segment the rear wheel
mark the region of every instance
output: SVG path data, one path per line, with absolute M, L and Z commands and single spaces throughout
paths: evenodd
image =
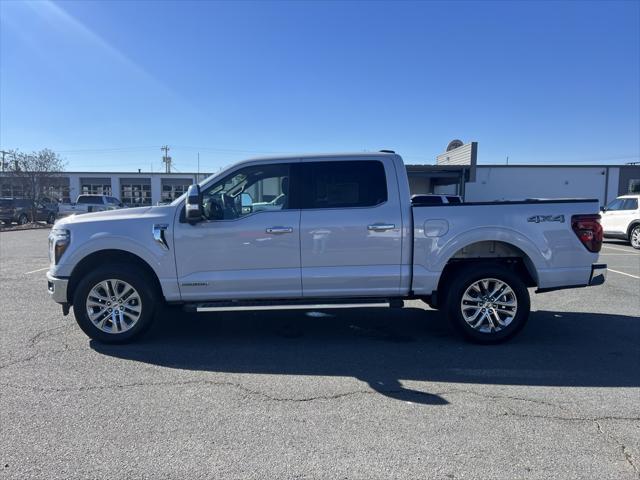
M 630 243 L 632 247 L 636 249 L 640 249 L 640 224 L 638 224 L 633 227 L 630 233 L 629 238 Z
M 28 223 L 28 218 L 26 214 L 21 214 L 18 219 L 18 224 L 20 225 L 24 225 Z
M 76 320 L 80 327 L 89 337 L 104 343 L 127 343 L 140 336 L 153 322 L 157 294 L 150 279 L 143 273 L 127 265 L 116 264 L 114 265 L 101 267 L 88 274 L 79 282 L 74 295 L 73 307 Z
M 47 224 L 54 224 L 56 219 L 56 218 L 55 214 L 51 213 L 50 213 L 47 218 Z
M 525 284 L 514 272 L 498 264 L 483 263 L 463 269 L 453 278 L 448 290 L 446 309 L 448 318 L 456 329 L 468 339 L 478 343 L 497 343 L 508 340 L 520 331 L 528 320 L 530 309 L 529 293 Z

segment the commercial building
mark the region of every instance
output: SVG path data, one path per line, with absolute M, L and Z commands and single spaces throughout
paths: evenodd
M 465 143 L 455 139 L 449 145 L 446 152 L 437 156 L 435 165 L 406 165 L 412 194 L 459 194 L 467 201 L 487 201 L 535 198 L 559 198 L 580 197 L 598 198 L 602 206 L 623 193 L 640 193 L 640 165 L 477 165 L 477 142 Z M 47 190 L 48 197 L 72 202 L 79 194 L 104 194 L 117 197 L 127 206 L 139 206 L 170 202 L 185 192 L 189 185 L 208 176 L 210 174 L 181 173 L 116 172 L 66 172 L 54 180 Z M 23 193 L 19 184 L 9 176 L 0 173 L 0 197 L 20 197 Z

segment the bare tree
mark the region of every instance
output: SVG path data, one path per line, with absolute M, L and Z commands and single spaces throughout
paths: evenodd
M 36 212 L 36 204 L 43 196 L 48 187 L 53 185 L 64 169 L 65 163 L 58 154 L 49 149 L 44 149 L 37 152 L 27 153 L 16 151 L 9 152 L 14 161 L 9 161 L 7 175 L 17 184 L 22 188 L 23 196 L 29 200 L 31 204 L 31 220 L 34 221 Z

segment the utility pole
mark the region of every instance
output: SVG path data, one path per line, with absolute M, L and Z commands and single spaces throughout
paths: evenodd
M 509 163 L 509 156 L 506 156 L 506 165 L 510 164 Z
M 198 151 L 197 156 L 197 170 L 196 183 L 200 182 L 199 181 L 200 169 L 200 156 Z
M 167 173 L 171 173 L 171 163 L 172 159 L 171 158 L 168 154 L 169 149 L 171 148 L 167 145 L 161 147 L 161 150 L 164 151 L 163 162 L 165 165 L 165 172 Z

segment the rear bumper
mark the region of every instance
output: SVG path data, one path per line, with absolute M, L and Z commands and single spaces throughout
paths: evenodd
M 589 286 L 594 286 L 601 285 L 605 282 L 606 278 L 607 266 L 606 264 L 593 264 L 591 268 L 591 274 L 589 284 Z
M 68 302 L 67 296 L 68 278 L 60 278 L 54 277 L 47 271 L 46 278 L 47 276 L 48 291 L 51 297 L 56 303 L 63 304 L 67 304 Z
M 543 293 L 560 290 L 566 289 L 581 288 L 591 286 L 596 286 L 604 284 L 606 279 L 607 265 L 605 264 L 592 264 L 591 269 L 589 280 L 588 284 L 566 285 L 544 288 L 538 288 L 534 293 Z

